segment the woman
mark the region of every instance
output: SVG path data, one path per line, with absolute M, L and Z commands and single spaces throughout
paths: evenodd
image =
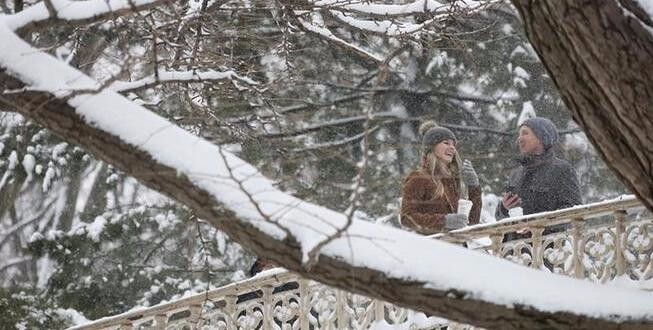
M 401 193 L 402 197 L 400 221 L 402 225 L 423 234 L 431 234 L 463 228 L 469 223 L 474 224 L 479 223 L 481 204 L 481 192 L 478 177 L 469 161 L 461 162 L 456 149 L 457 140 L 453 132 L 446 128 L 438 126 L 435 122 L 427 121 L 420 126 L 419 132 L 422 137 L 422 154 L 420 167 L 409 174 L 404 180 Z M 474 202 L 468 219 L 465 215 L 457 214 L 458 203 L 461 193 L 461 177 L 467 187 L 469 199 Z

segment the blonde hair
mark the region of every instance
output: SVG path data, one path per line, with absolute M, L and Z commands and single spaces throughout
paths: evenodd
M 455 153 L 452 162 L 446 166 L 449 170 L 449 173 L 442 173 L 442 167 L 439 163 L 441 162 L 431 150 L 425 150 L 423 156 L 426 157 L 426 161 L 422 169 L 427 172 L 436 188 L 433 196 L 431 197 L 434 199 L 442 197 L 444 194 L 444 186 L 441 180 L 451 174 L 458 183 L 459 179 L 462 162 L 457 151 Z M 459 184 L 456 184 L 457 188 L 460 189 Z

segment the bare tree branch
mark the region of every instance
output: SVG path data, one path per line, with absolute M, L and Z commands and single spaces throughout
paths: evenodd
M 294 137 L 320 131 L 326 129 L 360 123 L 366 121 L 366 116 L 354 116 L 325 122 L 286 132 L 264 133 L 258 135 L 259 138 L 283 138 Z M 510 137 L 515 136 L 516 130 L 505 131 L 484 127 L 451 124 L 447 123 L 439 123 L 439 125 L 458 131 L 477 132 Z M 386 125 L 399 122 L 418 122 L 427 119 L 434 119 L 432 118 L 414 117 L 408 118 L 400 117 L 395 114 L 389 113 L 377 113 L 370 117 L 371 121 L 380 125 Z M 573 128 L 559 131 L 559 134 L 572 134 L 581 132 L 580 128 Z
M 54 3 L 50 0 L 37 3 L 15 14 L 3 17 L 4 23 L 10 28 L 14 30 L 29 30 L 42 28 L 53 24 L 64 23 L 78 25 L 90 23 L 104 20 L 108 18 L 115 17 L 155 7 L 171 0 L 93 0 L 77 1 L 59 0 Z
M 134 81 L 115 81 L 108 87 L 112 90 L 119 92 L 133 92 L 150 88 L 161 84 L 168 83 L 193 82 L 205 82 L 224 80 L 231 80 L 235 79 L 250 85 L 257 85 L 259 83 L 247 77 L 240 76 L 232 70 L 224 71 L 208 71 L 157 71 L 157 74 L 153 75 Z

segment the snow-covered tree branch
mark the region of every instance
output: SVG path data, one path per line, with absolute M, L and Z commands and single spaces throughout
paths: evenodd
M 127 13 L 135 12 L 156 6 L 166 1 L 163 0 L 92 0 L 80 1 L 58 0 L 48 0 L 39 2 L 21 11 L 3 18 L 7 27 L 13 30 L 36 28 L 50 24 L 64 23 L 71 24 L 84 24 L 121 16 Z
M 201 72 L 185 71 L 187 72 L 161 71 L 157 72 L 157 74 L 134 81 L 116 81 L 111 83 L 109 88 L 117 92 L 132 92 L 154 87 L 166 83 L 191 82 L 203 82 L 225 80 L 238 80 L 250 85 L 257 85 L 257 82 L 249 78 L 240 76 L 230 69 L 226 71 L 209 71 Z

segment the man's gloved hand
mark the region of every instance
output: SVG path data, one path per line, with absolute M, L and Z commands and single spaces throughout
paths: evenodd
M 445 228 L 448 230 L 453 230 L 463 228 L 467 225 L 469 221 L 465 215 L 453 213 L 450 213 L 445 215 Z
M 479 180 L 477 175 L 473 167 L 471 162 L 468 160 L 464 160 L 462 166 L 461 173 L 463 181 L 468 187 L 474 187 L 479 186 Z

